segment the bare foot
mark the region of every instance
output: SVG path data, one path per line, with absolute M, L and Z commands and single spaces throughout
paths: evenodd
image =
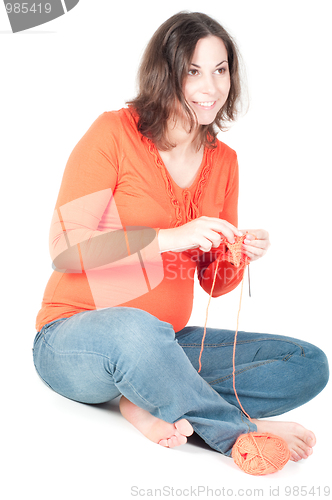
M 313 452 L 312 448 L 316 443 L 316 439 L 314 434 L 299 424 L 291 422 L 283 422 L 251 419 L 257 426 L 258 432 L 267 432 L 278 436 L 285 440 L 287 443 L 291 453 L 291 460 L 296 462 L 302 459 L 308 458 Z
M 147 411 L 140 408 L 131 402 L 126 398 L 123 395 L 120 400 L 119 407 L 122 414 L 126 419 L 146 437 L 152 441 L 165 447 L 169 447 L 170 448 L 184 444 L 187 442 L 187 437 L 194 433 L 192 426 L 186 419 L 182 419 L 173 424 L 164 421 L 152 415 Z

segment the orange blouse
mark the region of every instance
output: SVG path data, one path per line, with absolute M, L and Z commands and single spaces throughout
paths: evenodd
M 213 277 L 217 249 L 204 253 L 197 249 L 180 252 L 160 252 L 158 244 L 158 230 L 176 227 L 202 215 L 224 219 L 237 226 L 238 170 L 236 152 L 218 140 L 216 149 L 205 149 L 202 163 L 192 186 L 183 189 L 176 184 L 168 172 L 153 142 L 137 131 L 137 117 L 132 110 L 125 108 L 118 111 L 106 112 L 99 116 L 75 147 L 67 162 L 51 225 L 50 238 L 50 250 L 54 270 L 46 286 L 42 304 L 36 320 L 37 331 L 51 321 L 86 311 L 108 307 L 132 307 L 139 308 L 173 325 L 175 332 L 186 326 L 192 312 L 194 279 L 196 269 L 200 284 L 206 292 L 210 293 Z M 241 282 L 244 267 L 236 268 L 228 262 L 222 262 L 219 267 L 213 295 L 219 296 L 232 290 Z

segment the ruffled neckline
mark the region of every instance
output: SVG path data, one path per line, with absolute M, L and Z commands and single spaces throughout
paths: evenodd
M 216 149 L 211 149 L 205 148 L 201 165 L 193 182 L 188 188 L 182 188 L 177 185 L 170 175 L 164 163 L 161 158 L 155 145 L 151 139 L 144 137 L 145 140 L 148 146 L 149 151 L 154 159 L 156 165 L 159 169 L 163 178 L 167 192 L 174 210 L 174 217 L 171 223 L 171 227 L 177 227 L 201 216 L 201 208 L 200 203 L 204 188 L 208 180 L 212 166 L 212 157 Z M 182 212 L 180 203 L 175 193 L 176 190 L 182 198 L 184 205 L 184 218 Z

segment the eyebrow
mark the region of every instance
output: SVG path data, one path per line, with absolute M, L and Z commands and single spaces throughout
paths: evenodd
M 224 60 L 215 66 L 216 68 L 225 62 L 228 63 L 228 61 L 226 60 Z M 200 68 L 200 66 L 196 64 L 192 63 L 191 62 L 191 66 L 193 66 L 199 68 Z

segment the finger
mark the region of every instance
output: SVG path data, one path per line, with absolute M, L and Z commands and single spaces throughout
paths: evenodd
M 212 241 L 210 241 L 210 239 L 203 236 L 199 239 L 199 249 L 204 252 L 208 252 L 212 250 L 211 249 L 213 245 Z
M 266 249 L 265 247 L 261 247 L 255 246 L 251 244 L 252 245 L 242 245 L 242 250 L 248 252 L 252 253 L 253 255 L 257 255 L 262 256 L 265 252 L 266 254 Z
M 205 245 L 201 245 L 199 246 L 199 250 L 201 250 L 203 252 L 210 252 L 212 247 L 212 245 L 211 244 L 207 244 Z
M 211 250 L 211 248 L 218 248 L 222 242 L 223 238 L 220 234 L 220 233 L 210 230 L 208 230 L 204 232 L 204 233 L 199 239 L 199 247 L 202 251 L 207 252 Z
M 246 239 L 255 240 L 255 239 L 262 240 L 268 240 L 269 238 L 269 234 L 266 230 L 262 229 L 245 229 L 241 230 L 243 233 L 243 234 L 247 233 Z
M 217 248 L 220 247 L 220 246 L 222 242 L 223 238 L 219 233 L 215 233 L 217 234 L 217 237 L 212 239 L 211 242 L 212 240 L 212 246 L 213 248 Z
M 250 259 L 255 260 L 265 255 L 266 251 L 266 250 L 258 248 L 251 247 L 246 245 L 247 246 L 244 246 L 242 250 L 244 254 L 248 256 Z
M 221 219 L 219 219 L 219 220 L 225 228 L 229 228 L 233 233 L 234 235 L 238 236 L 242 236 L 244 233 L 232 224 L 225 220 Z
M 269 242 L 265 240 L 249 240 L 245 239 L 243 243 L 243 247 L 247 247 L 250 250 L 257 248 L 259 248 L 257 249 L 267 250 L 269 246 Z
M 223 234 L 231 243 L 234 243 L 234 235 L 238 236 L 242 236 L 243 234 L 241 231 L 232 224 L 225 220 L 224 219 L 212 218 L 207 217 L 209 224 L 210 229 L 212 229 L 218 232 Z
M 242 233 L 234 226 L 226 224 L 223 223 L 221 227 L 218 230 L 219 233 L 221 233 L 222 237 L 226 238 L 227 241 L 232 244 L 235 242 L 235 236 L 242 236 Z
M 220 233 L 210 230 L 204 233 L 205 238 L 211 242 L 213 248 L 215 248 L 219 247 L 221 243 L 223 238 Z
M 213 227 L 206 227 L 201 230 L 204 237 L 209 240 L 217 246 L 219 246 L 222 240 L 225 239 L 231 243 L 235 243 L 235 238 L 233 229 L 227 226 L 218 224 L 216 227 L 213 223 Z
M 256 236 L 252 235 L 254 234 L 246 233 L 246 237 L 244 241 L 247 243 L 248 243 L 257 239 Z
M 243 254 L 247 256 L 245 257 L 248 257 L 250 261 L 251 262 L 259 258 L 259 257 L 256 256 L 252 253 L 247 251 L 243 251 Z

